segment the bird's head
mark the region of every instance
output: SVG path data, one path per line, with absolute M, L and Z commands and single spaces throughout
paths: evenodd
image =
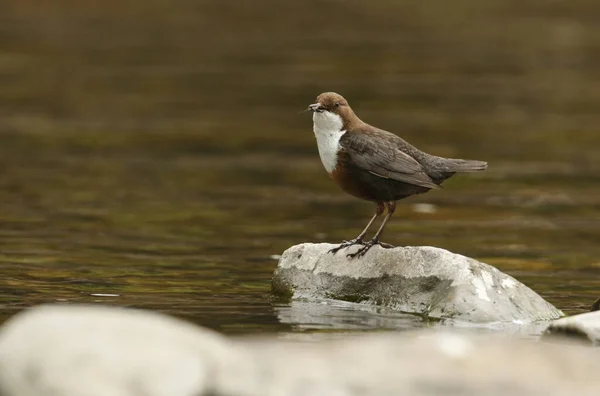
M 323 121 L 339 121 L 345 128 L 352 122 L 358 119 L 344 97 L 334 92 L 326 92 L 319 95 L 314 104 L 309 105 L 308 110 L 313 111 L 313 119 L 315 123 Z

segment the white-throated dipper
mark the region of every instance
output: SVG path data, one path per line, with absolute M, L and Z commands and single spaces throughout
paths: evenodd
M 396 135 L 368 124 L 359 119 L 342 95 L 332 92 L 327 92 L 319 95 L 314 103 L 307 108 L 313 112 L 313 128 L 316 138 L 320 157 L 325 169 L 333 180 L 346 192 L 359 198 L 377 203 L 376 212 L 362 232 L 354 239 L 342 243 L 329 252 L 335 253 L 341 249 L 356 244 L 363 245 L 358 251 L 347 256 L 352 257 L 364 255 L 371 247 L 377 244 L 387 247 L 393 246 L 380 242 L 379 239 L 388 221 L 395 211 L 396 201 L 412 195 L 424 193 L 432 189 L 438 189 L 443 181 L 458 172 L 473 172 L 487 169 L 487 163 L 482 161 L 445 158 L 431 155 L 421 151 Z M 372 239 L 366 243 L 363 239 L 375 219 L 382 215 L 387 207 L 387 213 L 380 227 Z

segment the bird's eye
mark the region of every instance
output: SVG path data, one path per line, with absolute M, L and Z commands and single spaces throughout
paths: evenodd
M 335 105 L 337 107 L 341 106 L 341 103 L 340 102 L 336 102 Z

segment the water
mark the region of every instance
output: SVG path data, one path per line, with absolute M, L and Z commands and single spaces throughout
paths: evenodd
M 354 312 L 346 307 L 301 319 L 293 306 L 270 297 L 270 279 L 279 255 L 289 246 L 306 241 L 339 241 L 357 235 L 372 214 L 372 205 L 341 193 L 328 179 L 318 159 L 309 114 L 297 114 L 323 90 L 335 90 L 345 95 L 362 119 L 395 132 L 422 149 L 440 155 L 488 160 L 489 172 L 457 176 L 445 183 L 445 189 L 402 201 L 384 236 L 387 242 L 399 245 L 433 245 L 483 260 L 519 279 L 568 314 L 584 312 L 600 294 L 600 162 L 598 60 L 593 55 L 600 45 L 597 23 L 584 17 L 596 3 L 574 2 L 563 20 L 552 16 L 559 4 L 545 4 L 546 18 L 531 19 L 532 5 L 495 2 L 474 7 L 476 18 L 460 23 L 473 7 L 458 6 L 442 19 L 420 4 L 385 2 L 372 9 L 352 1 L 339 13 L 362 20 L 365 31 L 358 35 L 351 20 L 322 20 L 337 2 L 318 2 L 321 12 L 316 16 L 310 4 L 261 1 L 260 6 L 231 8 L 218 2 L 148 2 L 142 16 L 129 2 L 73 5 L 46 9 L 15 1 L 7 8 L 0 34 L 1 117 L 0 121 L 0 314 L 2 320 L 26 307 L 45 302 L 96 302 L 158 310 L 228 333 L 364 330 L 380 327 L 405 329 L 423 326 L 416 318 L 390 313 Z M 278 13 L 293 15 L 287 24 L 273 17 Z

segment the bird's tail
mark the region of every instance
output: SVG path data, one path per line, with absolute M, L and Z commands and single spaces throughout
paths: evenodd
M 474 160 L 454 159 L 446 159 L 445 164 L 444 164 L 449 172 L 473 172 L 482 171 L 487 169 L 487 162 Z

